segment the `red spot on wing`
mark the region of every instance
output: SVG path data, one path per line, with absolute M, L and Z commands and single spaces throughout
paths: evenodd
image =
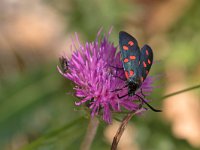
M 142 76 L 141 79 L 142 83 L 144 79 Z
M 143 60 L 143 66 L 146 67 L 148 66 L 146 64 Z
M 124 60 L 125 64 L 126 63 L 130 60 L 126 58 Z
M 130 56 L 131 61 L 132 60 L 135 60 L 136 58 L 136 56 Z
M 128 75 L 133 76 L 134 75 L 134 71 L 132 70 L 130 70 L 130 74 Z
M 128 50 L 128 46 L 124 45 L 123 48 L 124 50 Z
M 129 41 L 128 43 L 131 47 L 132 45 L 133 47 L 134 43 L 133 41 Z
M 148 64 L 151 64 L 151 62 L 148 58 Z
M 127 79 L 129 78 L 129 74 L 128 71 L 125 71 L 125 75 Z
M 146 51 L 146 55 L 149 55 L 149 53 L 147 49 Z
M 147 74 L 150 72 L 146 71 L 146 75 Z

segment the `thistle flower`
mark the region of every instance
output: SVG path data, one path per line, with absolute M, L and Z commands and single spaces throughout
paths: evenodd
M 122 108 L 128 110 L 132 111 L 140 109 L 141 106 L 138 102 L 138 97 L 134 96 L 130 97 L 126 97 L 119 99 L 117 95 L 122 95 L 127 94 L 128 90 L 126 87 L 121 90 L 116 92 L 112 92 L 116 89 L 124 87 L 126 83 L 119 78 L 125 78 L 124 70 L 118 68 L 122 68 L 122 64 L 120 60 L 120 52 L 117 52 L 117 47 L 114 46 L 114 44 L 108 41 L 109 35 L 99 39 L 100 32 L 98 32 L 96 41 L 90 42 L 86 42 L 83 46 L 79 41 L 77 34 L 76 37 L 76 41 L 78 44 L 78 49 L 75 46 L 74 40 L 71 48 L 73 52 L 71 58 L 67 58 L 66 56 L 62 56 L 62 58 L 66 59 L 68 70 L 64 72 L 58 68 L 59 72 L 66 78 L 74 82 L 75 86 L 74 88 L 75 92 L 75 96 L 82 100 L 75 102 L 77 106 L 85 104 L 91 111 L 91 116 L 99 115 L 101 111 L 103 115 L 102 117 L 105 122 L 111 123 L 112 112 L 121 112 Z M 140 88 L 141 88 L 145 95 L 148 95 L 152 90 L 152 81 L 153 81 L 151 77 L 147 77 Z M 140 89 L 135 93 L 141 96 Z

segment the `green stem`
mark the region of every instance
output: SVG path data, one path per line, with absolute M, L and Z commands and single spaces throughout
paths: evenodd
M 164 99 L 175 95 L 180 94 L 184 92 L 185 92 L 199 88 L 200 88 L 200 85 L 195 85 L 197 86 L 190 87 L 176 92 L 169 94 L 166 95 L 161 98 L 162 99 Z
M 91 117 L 89 122 L 85 137 L 81 145 L 80 150 L 90 150 L 90 148 L 95 137 L 99 123 L 99 120 L 95 117 Z

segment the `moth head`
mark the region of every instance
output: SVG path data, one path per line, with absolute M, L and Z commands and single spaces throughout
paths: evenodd
M 129 96 L 133 96 L 138 88 L 141 86 L 141 80 L 137 78 L 133 77 L 134 78 L 130 78 L 127 82 L 128 86 L 128 94 Z

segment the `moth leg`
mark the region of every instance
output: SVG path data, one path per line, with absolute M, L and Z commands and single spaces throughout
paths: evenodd
M 129 95 L 128 94 L 122 95 L 124 96 L 119 96 L 119 94 L 117 94 L 117 97 L 120 99 L 125 97 Z
M 113 77 L 115 77 L 121 79 L 122 81 L 126 81 L 127 80 L 117 76 L 118 69 L 119 70 L 123 70 L 125 68 L 119 68 L 114 66 L 110 66 L 109 64 L 109 68 L 110 67 L 117 69 L 115 70 L 116 72 L 114 76 L 113 73 L 111 73 Z
M 120 68 L 113 66 L 108 66 L 116 69 L 116 75 L 114 75 L 112 74 L 113 77 L 118 78 L 123 81 L 126 81 L 126 79 L 124 79 L 118 76 L 117 75 L 118 70 L 123 70 L 125 68 Z
M 119 78 L 124 81 L 126 80 L 124 79 L 123 79 L 117 76 L 118 69 L 119 70 L 124 70 L 123 66 L 122 68 L 121 68 L 113 66 L 110 65 L 110 67 L 117 69 L 116 70 L 116 76 L 115 77 Z
M 144 106 L 144 101 L 139 98 L 140 104 L 139 105 L 139 109 L 142 108 L 143 104 Z M 142 87 L 140 90 L 140 94 L 144 97 L 142 98 L 145 98 L 145 96 L 142 90 Z M 138 97 L 136 94 L 135 95 Z
M 119 89 L 116 89 L 110 92 L 115 92 L 119 91 L 128 86 L 129 85 L 125 85 L 125 86 Z
M 119 70 L 123 70 L 125 68 L 121 68 L 109 65 L 111 66 L 108 66 Z
M 142 90 L 142 87 L 141 89 L 141 93 L 144 98 L 145 98 L 145 96 Z
M 114 76 L 113 74 L 113 77 L 118 78 L 123 81 L 126 81 L 126 79 L 124 79 L 118 76 Z

